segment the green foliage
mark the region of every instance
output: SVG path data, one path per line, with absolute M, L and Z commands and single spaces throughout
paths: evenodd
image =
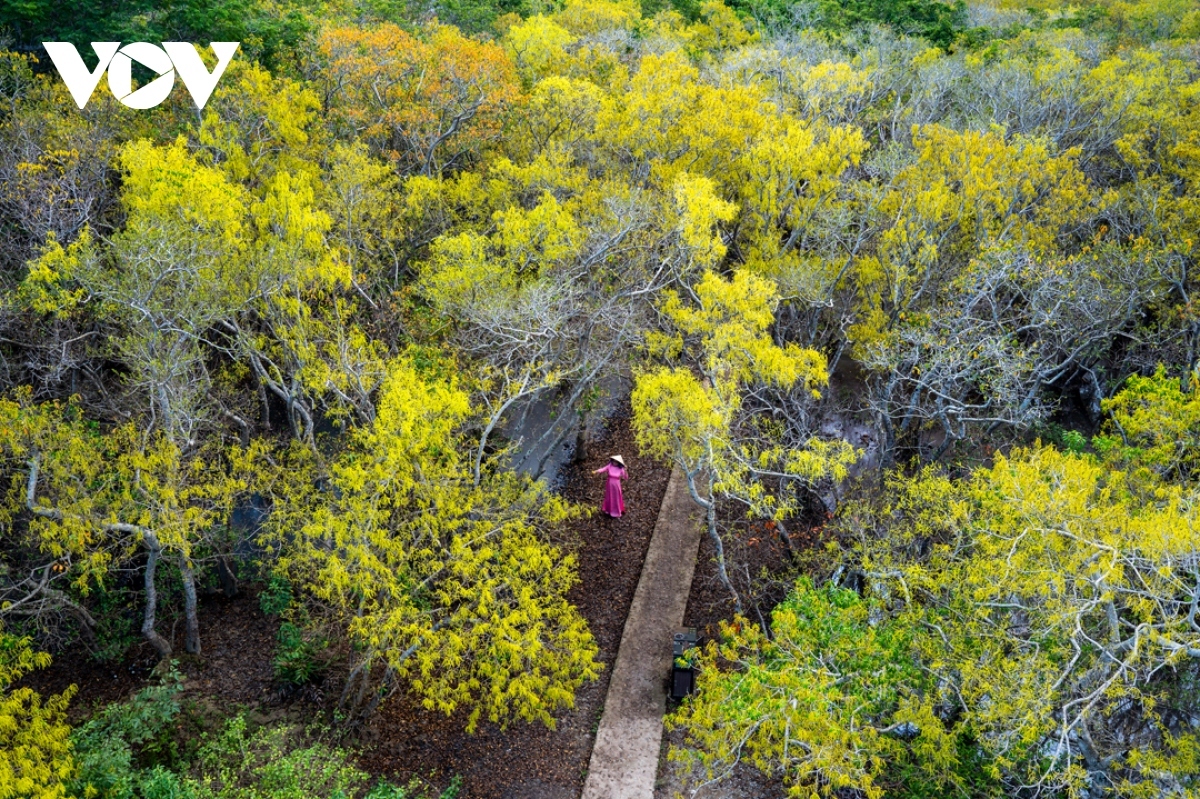
M 490 31 L 496 19 L 506 14 L 527 14 L 539 4 L 530 0 L 439 0 L 437 7 L 439 18 L 462 29 L 464 32 L 475 33 Z
M 834 0 L 818 0 L 802 8 L 799 21 L 808 23 L 820 29 L 837 33 L 844 33 L 869 24 L 883 24 L 891 27 L 898 33 L 922 37 L 940 47 L 947 48 L 966 31 L 966 3 L 961 0 L 852 0 L 841 2 Z M 732 8 L 753 17 L 772 28 L 784 29 L 795 24 L 794 8 L 799 4 L 785 0 L 735 0 L 729 4 Z M 691 7 L 683 3 L 671 3 L 690 19 L 695 19 L 696 15 L 687 13 Z
M 324 741 L 320 729 L 303 730 L 290 725 L 277 725 L 252 729 L 242 714 L 228 720 L 221 732 L 208 738 L 200 748 L 190 777 L 183 778 L 178 796 L 190 799 L 308 799 L 313 796 L 348 799 L 358 796 L 368 799 L 431 799 L 426 785 L 415 779 L 402 787 L 379 780 L 368 789 L 370 776 L 353 764 L 353 752 Z M 460 781 L 456 777 L 438 799 L 455 799 Z
M 252 728 L 243 714 L 227 719 L 217 734 L 204 734 L 197 748 L 184 760 L 175 749 L 175 724 L 180 711 L 178 674 L 173 674 L 160 685 L 143 689 L 130 701 L 107 706 L 72 734 L 80 764 L 79 774 L 71 788 L 71 795 L 108 799 L 307 799 L 312 796 L 353 798 L 361 795 L 378 799 L 421 799 L 428 796 L 427 788 L 417 779 L 401 787 L 380 780 L 368 790 L 371 777 L 353 764 L 353 752 L 326 742 L 322 737 L 326 731 L 281 725 Z M 457 791 L 457 779 L 440 797 L 452 799 Z
M 393 785 L 382 781 L 378 783 L 365 795 L 363 799 L 425 799 L 428 795 L 415 780 L 406 786 Z M 446 789 L 439 793 L 436 799 L 457 799 L 461 790 L 462 779 L 459 775 L 455 775 Z
M 278 632 L 276 649 L 272 662 L 275 678 L 296 685 L 306 684 L 325 669 L 326 665 L 319 660 L 319 656 L 328 644 L 326 639 L 291 621 L 283 621 Z
M 202 745 L 198 753 L 197 766 L 202 776 L 189 783 L 197 799 L 306 799 L 311 796 L 354 796 L 367 783 L 367 775 L 348 762 L 348 752 L 319 742 L 307 743 L 298 738 L 299 730 L 285 726 L 267 727 L 250 732 L 244 716 L 239 715 L 229 720 L 222 731 Z
M 963 0 L 944 2 L 937 0 L 854 0 L 848 2 L 834 2 L 830 0 L 820 0 L 818 4 L 823 24 L 834 30 L 843 30 L 867 23 L 881 23 L 891 26 L 900 33 L 921 36 L 942 47 L 948 47 L 964 27 L 966 4 Z
M 183 779 L 176 773 L 160 765 L 157 765 L 139 774 L 138 791 L 141 799 L 194 799 L 195 794 Z
M 272 574 L 259 596 L 259 607 L 265 614 L 279 616 L 283 619 L 277 634 L 276 646 L 272 664 L 275 678 L 291 685 L 305 685 L 326 669 L 327 664 L 321 661 L 320 654 L 328 647 L 328 640 L 312 628 L 311 621 L 303 605 L 295 600 L 292 584 L 287 578 L 279 574 Z
M 1063 433 L 1063 443 L 1066 449 L 1072 453 L 1079 454 L 1083 452 L 1086 446 L 1086 439 L 1080 432 L 1073 430 L 1068 430 Z
M 1123 390 L 1110 399 L 1102 401 L 1102 408 L 1110 415 L 1103 434 L 1097 441 L 1097 448 L 1107 453 L 1118 462 L 1125 462 L 1169 480 L 1188 482 L 1200 477 L 1200 374 L 1192 373 L 1186 392 L 1182 379 L 1167 377 L 1165 366 L 1160 365 L 1154 375 L 1146 377 L 1135 375 L 1129 378 Z
M 179 696 L 182 690 L 180 674 L 172 670 L 159 684 L 142 689 L 131 700 L 106 706 L 73 732 L 72 738 L 80 765 L 79 774 L 72 788 L 78 795 L 91 795 L 101 799 L 148 799 L 155 795 L 170 795 L 171 777 L 164 776 L 164 769 L 180 766 L 175 735 L 175 723 L 180 711 Z
M 268 615 L 281 616 L 291 606 L 293 599 L 292 585 L 285 577 L 273 573 L 268 579 L 267 583 L 259 595 L 259 606 L 263 613 Z
M 1066 428 L 1054 423 L 1047 425 L 1044 434 L 1044 439 L 1069 452 L 1080 454 L 1086 451 L 1089 443 L 1088 438 L 1076 430 Z
M 241 41 L 241 57 L 258 60 L 272 68 L 293 67 L 298 63 L 298 50 L 311 30 L 311 19 L 305 12 L 308 3 L 276 3 L 269 0 L 220 0 L 214 3 L 195 0 L 174 0 L 166 3 L 71 0 L 52 2 L 45 0 L 3 0 L 0 4 L 0 30 L 8 30 L 20 45 L 35 47 L 43 41 L 69 41 L 84 49 L 86 59 L 92 57 L 88 46 L 91 41 L 191 41 L 206 44 L 211 41 Z
M 770 638 L 756 625 L 740 618 L 722 628 L 722 642 L 711 642 L 703 653 L 696 695 L 671 717 L 670 724 L 685 727 L 693 748 L 672 750 L 673 758 L 697 762 L 711 778 L 742 757 L 767 773 L 781 773 L 790 789 L 832 796 L 849 787 L 871 797 L 905 793 L 926 784 L 945 792 L 963 786 L 958 770 L 959 741 L 944 729 L 935 709 L 935 683 L 913 658 L 912 641 L 920 629 L 904 616 L 878 621 L 884 609 L 864 602 L 855 592 L 830 586 L 818 589 L 804 578 L 772 613 Z

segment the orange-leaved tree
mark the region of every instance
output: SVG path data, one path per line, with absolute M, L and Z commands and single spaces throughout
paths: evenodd
M 501 46 L 468 39 L 452 27 L 432 25 L 416 38 L 395 25 L 383 25 L 373 29 L 335 28 L 324 31 L 319 38 L 320 80 L 325 104 L 346 135 L 360 137 L 407 173 L 437 174 L 463 167 L 501 135 L 505 112 L 519 96 L 519 83 L 515 67 Z

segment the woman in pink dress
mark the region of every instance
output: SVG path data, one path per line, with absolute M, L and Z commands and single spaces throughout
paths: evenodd
M 619 454 L 610 457 L 609 463 L 592 473 L 597 474 L 607 474 L 607 479 L 604 497 L 601 506 L 601 511 L 611 517 L 618 518 L 622 516 L 624 511 L 624 506 L 621 481 L 627 477 L 627 472 L 623 459 Z

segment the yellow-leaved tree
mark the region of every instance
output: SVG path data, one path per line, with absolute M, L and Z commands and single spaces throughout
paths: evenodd
M 422 699 L 426 707 L 449 713 L 460 707 L 469 708 L 467 728 L 474 731 L 482 718 L 504 724 L 515 718 L 554 725 L 553 712 L 573 705 L 575 689 L 598 674 L 597 648 L 583 618 L 565 596 L 576 580 L 575 561 L 548 540 L 549 530 L 576 512 L 535 483 L 507 472 L 487 470 L 478 482 L 463 429 L 473 413 L 466 394 L 450 379 L 421 370 L 409 356 L 391 361 L 379 395 L 373 424 L 352 432 L 350 442 L 323 474 L 307 449 L 297 447 L 294 460 L 277 489 L 270 525 L 280 554 L 279 567 L 345 628 L 355 648 L 351 671 L 340 701 L 354 717 L 371 712 L 388 693 L 403 685 Z
M 739 614 L 743 605 L 728 575 L 717 515 L 718 503 L 723 497 L 742 503 L 748 514 L 780 520 L 797 511 L 824 479 L 843 479 L 857 454 L 845 441 L 825 441 L 811 435 L 802 446 L 788 448 L 766 419 L 758 417 L 751 391 L 764 386 L 807 393 L 813 399 L 828 379 L 824 357 L 815 350 L 773 343 L 769 331 L 777 298 L 772 282 L 743 269 L 727 280 L 707 270 L 690 291 L 694 301 L 688 303 L 678 293 L 668 292 L 660 310 L 674 331 L 651 336 L 651 349 L 669 363 L 652 367 L 638 376 L 632 398 L 637 442 L 644 451 L 674 464 L 685 475 L 692 499 L 706 511 L 708 533 L 716 546 L 719 575 L 732 595 Z
M 140 554 L 145 554 L 144 578 L 145 602 L 141 632 L 165 662 L 172 655 L 172 644 L 156 630 L 158 601 L 156 574 L 162 557 L 174 559 L 183 577 L 186 650 L 198 654 L 201 649 L 194 571 L 196 562 L 222 551 L 215 539 L 226 529 L 235 501 L 249 490 L 261 446 L 224 448 L 217 441 L 185 453 L 165 434 L 128 423 L 104 432 L 99 424 L 86 419 L 76 403 L 34 403 L 27 389 L 0 401 L 0 453 L 9 482 L 0 521 L 26 517 L 24 545 L 41 554 L 28 578 L 7 590 L 0 615 L 43 614 L 54 608 L 72 612 L 88 627 L 96 622 L 57 585 L 63 579 L 82 595 L 107 578 L 111 569 L 128 564 Z
M 876 493 L 843 507 L 835 526 L 854 546 L 834 578 L 818 589 L 803 580 L 773 615 L 770 636 L 743 620 L 726 627 L 722 643 L 710 645 L 702 659 L 698 694 L 674 718 L 688 730 L 694 758 L 715 777 L 743 758 L 780 777 L 798 795 L 812 790 L 827 797 L 846 787 L 877 798 L 888 785 L 936 783 L 975 795 L 1034 792 L 1080 797 L 1096 794 L 1128 797 L 1196 797 L 1200 747 L 1191 709 L 1199 674 L 1200 504 L 1193 473 L 1180 470 L 1177 448 L 1144 425 L 1153 415 L 1167 431 L 1190 420 L 1195 412 L 1177 382 L 1162 376 L 1135 379 L 1111 401 L 1111 434 L 1095 440 L 1101 456 L 1038 445 L 997 456 L 994 463 L 957 480 L 927 468 L 911 476 L 894 471 Z
M 17 636 L 0 629 L 0 799 L 64 799 L 68 796 L 66 784 L 78 772 L 70 740 L 70 728 L 66 719 L 66 706 L 76 687 L 45 700 L 35 691 L 27 687 L 13 688 L 13 684 L 31 671 L 49 665 L 50 655 L 32 650 L 30 638 Z

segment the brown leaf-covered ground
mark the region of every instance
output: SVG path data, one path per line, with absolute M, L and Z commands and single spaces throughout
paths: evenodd
M 187 695 L 233 713 L 239 709 L 278 703 L 271 662 L 280 620 L 261 612 L 258 607 L 256 585 L 246 585 L 235 599 L 215 594 L 199 598 L 203 653 L 200 658 L 184 654 L 182 622 L 162 631 L 171 635 Z M 69 651 L 57 654 L 48 668 L 33 673 L 26 682 L 41 693 L 56 693 L 75 683 L 78 690 L 71 704 L 71 718 L 77 722 L 97 707 L 126 698 L 151 682 L 157 657 L 148 643 L 140 642 L 130 649 L 125 660 L 119 663 L 98 663 L 81 652 Z

